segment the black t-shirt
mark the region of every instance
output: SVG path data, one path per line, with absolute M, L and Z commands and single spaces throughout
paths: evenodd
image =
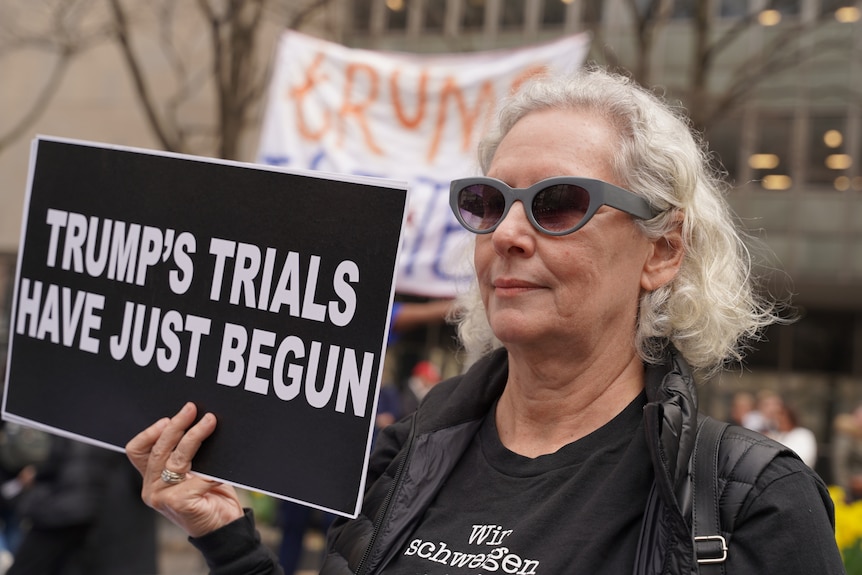
M 643 393 L 620 414 L 597 431 L 550 454 L 531 459 L 509 451 L 500 442 L 492 409 L 477 435 L 402 550 L 383 572 L 388 575 L 446 575 L 507 573 L 525 575 L 603 575 L 617 575 L 631 572 L 646 500 L 654 478 L 642 425 L 642 409 L 646 401 Z

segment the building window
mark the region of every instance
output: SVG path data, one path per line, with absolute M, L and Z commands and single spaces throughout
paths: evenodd
M 709 147 L 709 151 L 713 157 L 714 167 L 726 171 L 731 184 L 736 181 L 739 173 L 738 168 L 739 153 L 741 137 L 740 128 L 740 120 L 737 116 L 725 121 L 717 122 L 709 128 L 705 135 Z
M 820 14 L 824 16 L 833 15 L 840 22 L 857 22 L 860 18 L 860 11 L 855 0 L 820 0 Z
M 852 313 L 819 311 L 811 310 L 793 326 L 793 346 L 792 367 L 793 371 L 812 371 L 832 373 L 851 373 L 852 365 L 855 317 Z
M 485 17 L 485 0 L 464 0 L 462 19 L 462 28 L 465 30 L 480 30 L 484 27 Z
M 603 17 L 603 9 L 604 5 L 601 0 L 583 0 L 581 10 L 580 19 L 583 24 L 591 25 L 595 25 L 601 22 Z
M 753 178 L 760 183 L 761 187 L 768 190 L 781 191 L 789 189 L 793 184 L 791 177 L 790 152 L 792 137 L 793 116 L 789 113 L 777 113 L 771 114 L 762 110 L 759 125 L 758 135 L 759 141 L 753 152 L 747 159 Z
M 800 0 L 770 0 L 763 9 L 758 12 L 757 17 L 759 24 L 765 27 L 769 27 L 776 26 L 784 22 L 796 20 L 800 12 Z
M 780 343 L 783 337 L 791 337 L 791 326 L 783 325 L 771 325 L 762 333 L 759 340 L 749 342 L 750 347 L 747 352 L 744 358 L 744 363 L 749 369 L 778 370 L 781 363 L 781 347 Z
M 750 367 L 775 370 L 782 366 L 786 366 L 794 371 L 852 374 L 853 364 L 853 349 L 855 322 L 862 320 L 852 313 L 845 313 L 811 310 L 807 311 L 803 310 L 803 316 L 796 322 L 789 325 L 773 325 L 765 332 L 763 340 L 752 342 L 752 352 L 746 356 L 745 364 Z M 786 338 L 790 339 L 788 347 L 782 345 Z
M 372 0 L 356 0 L 353 2 L 352 25 L 353 29 L 358 32 L 368 32 L 370 28 L 370 22 L 371 6 Z
M 400 31 L 406 30 L 408 5 L 406 0 L 385 0 L 387 23 L 387 30 Z
M 502 10 L 501 27 L 504 29 L 520 29 L 524 27 L 525 4 L 525 0 L 503 0 L 502 5 Z
M 816 184 L 825 184 L 838 190 L 842 191 L 852 188 L 851 171 L 852 158 L 846 153 L 847 135 L 845 129 L 846 123 L 843 115 L 823 115 L 811 118 L 811 129 L 807 156 L 809 160 L 808 173 L 808 182 Z
M 671 16 L 674 19 L 693 19 L 696 17 L 699 3 L 697 0 L 674 0 Z
M 429 32 L 441 32 L 444 28 L 446 9 L 446 0 L 425 0 L 423 12 L 423 30 Z
M 767 10 L 774 10 L 778 12 L 783 16 L 797 16 L 800 14 L 801 4 L 802 0 L 770 0 L 767 4 Z
M 568 4 L 560 0 L 545 0 L 543 7 L 542 20 L 542 28 L 552 28 L 560 26 L 564 24 Z
M 749 6 L 748 0 L 721 0 L 719 7 L 719 15 L 721 18 L 736 19 L 743 18 L 748 14 Z

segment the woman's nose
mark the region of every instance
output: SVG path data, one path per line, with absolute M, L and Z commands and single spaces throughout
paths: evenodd
M 514 201 L 508 212 L 491 235 L 497 252 L 502 254 L 514 251 L 521 253 L 531 253 L 534 247 L 536 230 L 528 219 L 524 204 L 520 201 Z

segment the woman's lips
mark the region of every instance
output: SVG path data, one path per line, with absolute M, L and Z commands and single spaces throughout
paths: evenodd
M 541 288 L 539 285 L 529 281 L 511 278 L 500 278 L 492 282 L 492 284 L 498 294 L 512 294 Z

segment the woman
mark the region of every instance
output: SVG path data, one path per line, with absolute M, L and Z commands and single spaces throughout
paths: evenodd
M 807 465 L 813 469 L 816 465 L 818 453 L 817 438 L 813 431 L 800 425 L 796 410 L 786 403 L 784 399 L 778 394 L 773 394 L 763 401 L 761 410 L 769 422 L 769 430 L 764 434 L 792 450 Z
M 480 144 L 480 164 L 487 177 L 453 181 L 450 200 L 460 222 L 475 233 L 475 288 L 462 299 L 458 331 L 468 352 L 480 358 L 465 375 L 437 384 L 414 415 L 384 430 L 372 455 L 362 513 L 356 520 L 338 520 L 330 530 L 324 573 L 446 574 L 465 573 L 696 573 L 685 499 L 697 415 L 690 367 L 707 373 L 740 356 L 742 342 L 776 319 L 770 306 L 757 298 L 750 282 L 747 254 L 703 154 L 684 121 L 653 96 L 626 79 L 596 69 L 568 79 L 545 79 L 532 83 L 503 108 L 498 128 Z M 193 455 L 216 424 L 211 413 L 192 426 L 196 412 L 190 404 L 172 419 L 158 422 L 127 444 L 127 454 L 144 476 L 144 500 L 187 530 L 215 573 L 271 573 L 277 569 L 255 538 L 252 521 L 229 488 L 191 476 L 176 484 L 166 482 L 189 471 Z M 832 510 L 823 484 L 805 465 L 788 455 L 771 462 L 741 504 L 726 566 L 728 573 L 844 573 L 832 534 Z M 648 504 L 657 501 L 662 513 L 645 513 Z

